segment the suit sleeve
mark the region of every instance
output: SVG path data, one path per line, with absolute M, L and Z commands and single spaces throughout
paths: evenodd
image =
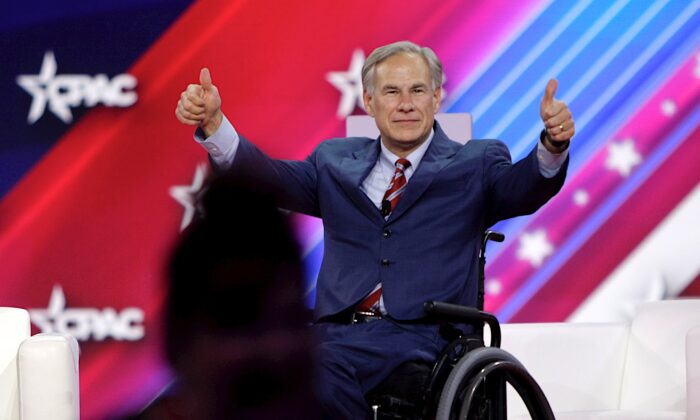
M 272 159 L 241 135 L 235 158 L 227 174 L 249 183 L 255 187 L 269 191 L 277 197 L 282 207 L 289 210 L 309 215 L 320 217 L 320 213 L 317 194 L 316 150 L 304 161 L 278 160 Z
M 483 153 L 484 170 L 483 175 L 484 190 L 486 195 L 486 226 L 490 226 L 499 221 L 509 218 L 533 213 L 559 192 L 564 182 L 568 165 L 568 158 L 555 176 L 548 178 L 544 177 L 540 171 L 536 148 L 524 158 L 512 165 L 511 157 L 506 145 L 499 141 L 488 141 Z

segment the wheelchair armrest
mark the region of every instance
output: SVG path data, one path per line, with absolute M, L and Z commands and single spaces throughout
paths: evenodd
M 442 302 L 428 301 L 424 303 L 424 310 L 430 316 L 441 321 L 463 323 L 475 325 L 481 325 L 484 323 L 488 325 L 491 331 L 491 347 L 500 347 L 501 341 L 501 334 L 499 321 L 495 316 L 489 313 L 481 311 L 476 308 Z

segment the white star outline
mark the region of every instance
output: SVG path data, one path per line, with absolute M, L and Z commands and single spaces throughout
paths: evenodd
M 364 52 L 361 48 L 356 48 L 353 52 L 348 70 L 344 71 L 331 71 L 326 74 L 326 80 L 342 93 L 336 114 L 339 119 L 344 119 L 351 114 L 358 106 L 364 110 L 362 80 L 361 72 L 366 58 Z
M 661 103 L 661 111 L 663 115 L 669 117 L 673 116 L 676 112 L 677 110 L 677 106 L 676 104 L 673 100 L 667 99 Z
M 183 206 L 184 212 L 180 227 L 180 231 L 183 231 L 192 221 L 196 212 L 197 206 L 197 198 L 204 184 L 208 170 L 208 164 L 203 162 L 197 165 L 192 181 L 191 185 L 179 185 L 170 187 L 169 192 L 170 196 L 181 205 Z
M 584 189 L 580 188 L 575 191 L 572 198 L 574 202 L 577 206 L 582 207 L 586 206 L 589 202 L 590 200 L 590 196 L 588 192 Z
M 529 262 L 533 267 L 537 267 L 541 266 L 545 258 L 552 254 L 554 251 L 554 247 L 547 238 L 546 230 L 542 229 L 535 230 L 537 231 L 523 233 L 519 239 L 519 247 L 516 252 L 516 258 L 520 260 Z
M 33 97 L 28 116 L 28 121 L 31 125 L 38 120 L 44 113 L 48 100 L 48 96 L 46 90 L 49 83 L 55 77 L 57 70 L 57 63 L 54 55 L 52 51 L 47 51 L 44 55 L 40 71 L 38 75 L 21 75 L 17 76 L 17 83 Z M 62 108 L 55 106 L 52 102 L 49 105 L 50 110 L 64 122 L 68 123 L 72 121 L 72 114 L 68 108 Z
M 485 282 L 485 291 L 488 295 L 493 296 L 499 295 L 502 291 L 502 284 L 499 278 L 492 278 Z
M 618 172 L 621 176 L 626 177 L 630 175 L 634 167 L 642 162 L 642 157 L 636 149 L 634 140 L 630 138 L 627 138 L 621 141 L 612 143 L 607 147 L 608 155 L 605 161 L 605 167 L 610 170 Z

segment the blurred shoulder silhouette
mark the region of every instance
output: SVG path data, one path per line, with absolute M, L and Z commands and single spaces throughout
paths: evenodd
M 136 417 L 141 419 L 296 418 L 317 418 L 317 407 L 311 388 L 311 333 L 308 327 L 308 311 L 303 304 L 302 268 L 298 249 L 285 216 L 278 209 L 272 196 L 238 179 L 219 177 L 213 180 L 199 201 L 200 216 L 184 232 L 171 257 L 168 269 L 169 285 L 165 313 L 165 349 L 167 358 L 177 376 L 176 382 L 166 394 Z

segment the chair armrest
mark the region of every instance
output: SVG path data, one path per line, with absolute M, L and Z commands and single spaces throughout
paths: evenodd
M 20 343 L 30 335 L 30 320 L 29 313 L 25 309 L 8 307 L 0 307 L 0 419 L 5 419 L 14 420 L 19 419 L 19 392 L 17 372 L 17 353 Z
M 496 317 L 492 314 L 471 307 L 443 302 L 432 301 L 424 302 L 424 311 L 435 320 L 440 321 L 468 324 L 480 328 L 485 324 L 489 325 L 490 335 L 490 347 L 500 347 L 501 339 L 500 324 Z
M 689 330 L 686 336 L 686 388 L 687 392 L 686 401 L 687 406 L 686 419 L 693 419 L 700 418 L 700 325 Z
M 20 409 L 22 420 L 54 419 L 59 420 L 78 420 L 80 415 L 79 404 L 79 367 L 78 363 L 79 353 L 78 343 L 75 338 L 67 334 L 51 333 L 41 333 L 24 340 L 19 348 L 18 357 Z

